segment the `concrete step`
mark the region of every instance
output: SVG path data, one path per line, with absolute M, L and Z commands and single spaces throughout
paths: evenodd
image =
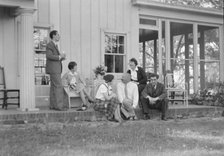
M 86 111 L 77 111 L 74 108 L 67 111 L 57 111 L 49 110 L 46 108 L 40 108 L 40 111 L 34 112 L 24 112 L 16 110 L 17 109 L 0 110 L 0 123 L 7 124 L 12 124 L 33 123 L 58 122 L 64 122 L 85 121 L 99 121 L 106 120 L 105 116 L 99 113 L 94 111 L 93 108 L 90 108 Z M 223 107 L 205 106 L 201 106 L 189 105 L 189 107 L 184 106 L 180 107 L 178 106 L 170 107 L 168 111 L 168 118 L 172 119 L 176 119 L 178 118 L 183 119 L 188 118 L 209 117 L 218 117 L 222 116 L 224 109 Z M 161 113 L 159 111 L 155 110 L 151 110 L 150 115 L 152 119 L 160 118 L 161 117 Z M 142 109 L 136 109 L 136 114 L 139 119 L 143 119 Z

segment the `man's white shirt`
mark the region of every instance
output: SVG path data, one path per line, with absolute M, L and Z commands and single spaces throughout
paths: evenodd
M 137 84 L 135 84 L 135 83 L 131 81 L 127 83 L 127 98 L 132 100 L 133 104 L 133 107 L 136 108 L 138 104 L 139 98 L 139 96 Z M 121 102 L 121 104 L 126 97 L 125 92 L 125 84 L 123 82 L 119 82 L 117 85 L 117 94 L 119 102 Z

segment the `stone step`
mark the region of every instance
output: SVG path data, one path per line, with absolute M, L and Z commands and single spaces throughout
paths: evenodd
M 67 111 L 57 111 L 49 110 L 45 109 L 40 109 L 40 111 L 36 112 L 24 112 L 13 110 L 1 110 L 0 113 L 0 123 L 7 124 L 13 124 L 34 123 L 56 122 L 62 122 L 87 121 L 99 121 L 106 120 L 105 116 L 99 113 L 94 111 L 93 108 L 90 108 L 86 111 L 76 111 L 74 108 Z M 223 107 L 205 106 L 190 106 L 188 107 L 171 107 L 168 111 L 168 118 L 172 119 L 176 119 L 178 118 L 183 119 L 187 118 L 208 117 L 221 117 L 224 109 Z M 150 110 L 150 113 L 151 119 L 160 118 L 161 115 L 159 111 L 155 110 Z M 136 109 L 136 114 L 139 119 L 143 119 L 142 109 Z

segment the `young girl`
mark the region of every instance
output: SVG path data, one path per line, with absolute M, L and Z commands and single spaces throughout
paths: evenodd
M 117 98 L 116 94 L 112 92 L 111 84 L 113 79 L 114 79 L 114 76 L 110 74 L 106 75 L 103 78 L 105 82 L 101 84 L 99 86 L 95 96 L 94 110 L 102 113 L 106 116 L 108 120 L 112 120 L 114 119 L 119 122 L 121 121 L 120 112 L 118 109 L 119 107 L 119 102 L 117 99 Z
M 85 82 L 81 77 L 79 73 L 77 71 L 77 63 L 75 62 L 70 62 L 68 65 L 69 72 L 68 70 L 67 74 L 66 72 L 62 78 L 62 82 L 64 86 L 68 86 L 69 87 L 69 91 L 74 92 L 78 94 L 80 94 L 81 99 L 83 103 L 82 108 L 80 109 L 85 110 L 87 109 L 87 104 L 86 97 L 91 102 L 93 102 L 93 100 L 92 98 L 87 91 L 85 87 L 86 86 Z

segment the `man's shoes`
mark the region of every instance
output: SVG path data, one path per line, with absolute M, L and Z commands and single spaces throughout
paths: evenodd
M 162 116 L 161 120 L 167 121 L 167 117 L 163 116 Z
M 148 114 L 144 114 L 144 120 L 149 120 L 150 119 L 150 115 Z
M 61 111 L 67 111 L 69 109 L 67 108 L 63 108 L 65 107 L 61 108 L 54 108 L 54 110 Z
M 134 120 L 138 120 L 137 116 L 133 116 L 129 118 L 129 120 L 134 121 Z

